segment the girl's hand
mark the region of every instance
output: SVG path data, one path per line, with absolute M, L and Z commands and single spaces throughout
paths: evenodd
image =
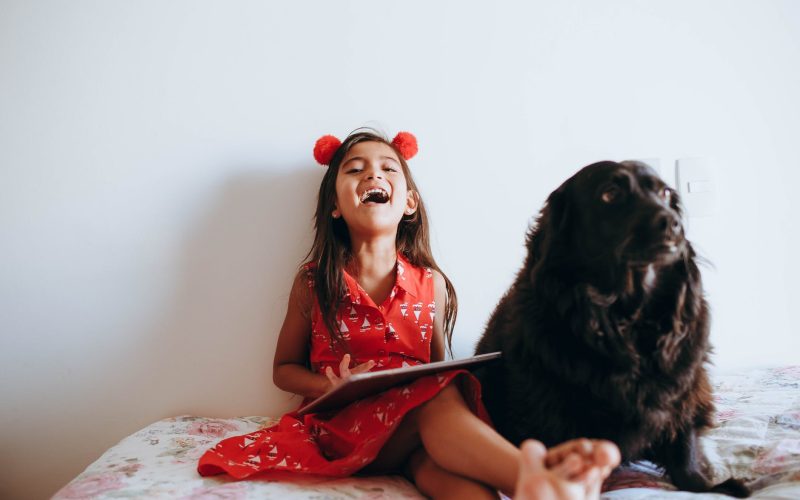
M 363 373 L 368 371 L 375 366 L 375 361 L 371 360 L 356 366 L 351 369 L 349 367 L 351 358 L 349 354 L 345 354 L 342 359 L 339 366 L 339 376 L 336 375 L 330 365 L 326 368 L 325 373 L 331 385 L 329 391 L 337 387 L 343 383 L 352 375 Z

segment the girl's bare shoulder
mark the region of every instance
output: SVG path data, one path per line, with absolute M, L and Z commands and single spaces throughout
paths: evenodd
M 315 267 L 313 263 L 305 263 L 299 269 L 294 278 L 290 295 L 290 301 L 294 302 L 304 313 L 310 314 L 311 308 L 313 304 L 314 276 L 314 271 Z

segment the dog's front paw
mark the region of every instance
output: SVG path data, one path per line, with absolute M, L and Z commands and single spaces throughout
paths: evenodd
M 713 487 L 711 491 L 716 493 L 720 493 L 734 497 L 741 498 L 746 498 L 750 496 L 750 489 L 740 480 L 731 478 Z

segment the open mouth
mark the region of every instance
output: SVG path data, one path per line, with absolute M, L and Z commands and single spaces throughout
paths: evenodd
M 656 263 L 668 263 L 680 258 L 684 251 L 685 246 L 683 241 L 668 240 L 651 245 L 645 248 L 630 252 L 626 252 L 627 259 L 629 264 L 643 266 Z
M 383 204 L 389 201 L 389 195 L 385 189 L 379 188 L 372 188 L 367 190 L 362 194 L 360 198 L 360 202 L 364 204 L 371 203 Z
M 673 254 L 677 253 L 680 249 L 680 243 L 673 240 L 669 240 L 653 246 L 652 251 L 659 254 Z

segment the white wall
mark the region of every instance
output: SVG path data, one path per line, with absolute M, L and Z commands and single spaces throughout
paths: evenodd
M 483 325 L 522 261 L 524 231 L 548 193 L 579 167 L 599 159 L 660 158 L 665 170 L 676 157 L 710 158 L 718 169 L 719 206 L 715 217 L 691 220 L 690 236 L 715 267 L 704 272 L 714 315 L 713 337 L 718 367 L 800 362 L 795 310 L 800 299 L 796 191 L 800 185 L 800 3 L 793 1 L 545 1 L 467 5 L 463 2 L 234 2 L 1 1 L 0 8 L 0 498 L 40 498 L 51 494 L 122 437 L 160 418 L 185 413 L 218 416 L 276 414 L 298 404 L 271 385 L 271 359 L 293 271 L 310 244 L 314 197 L 322 171 L 310 158 L 314 140 L 324 133 L 344 134 L 376 119 L 391 133 L 405 128 L 418 134 L 422 152 L 411 163 L 432 213 L 436 255 L 460 291 L 456 355 L 468 355 Z

